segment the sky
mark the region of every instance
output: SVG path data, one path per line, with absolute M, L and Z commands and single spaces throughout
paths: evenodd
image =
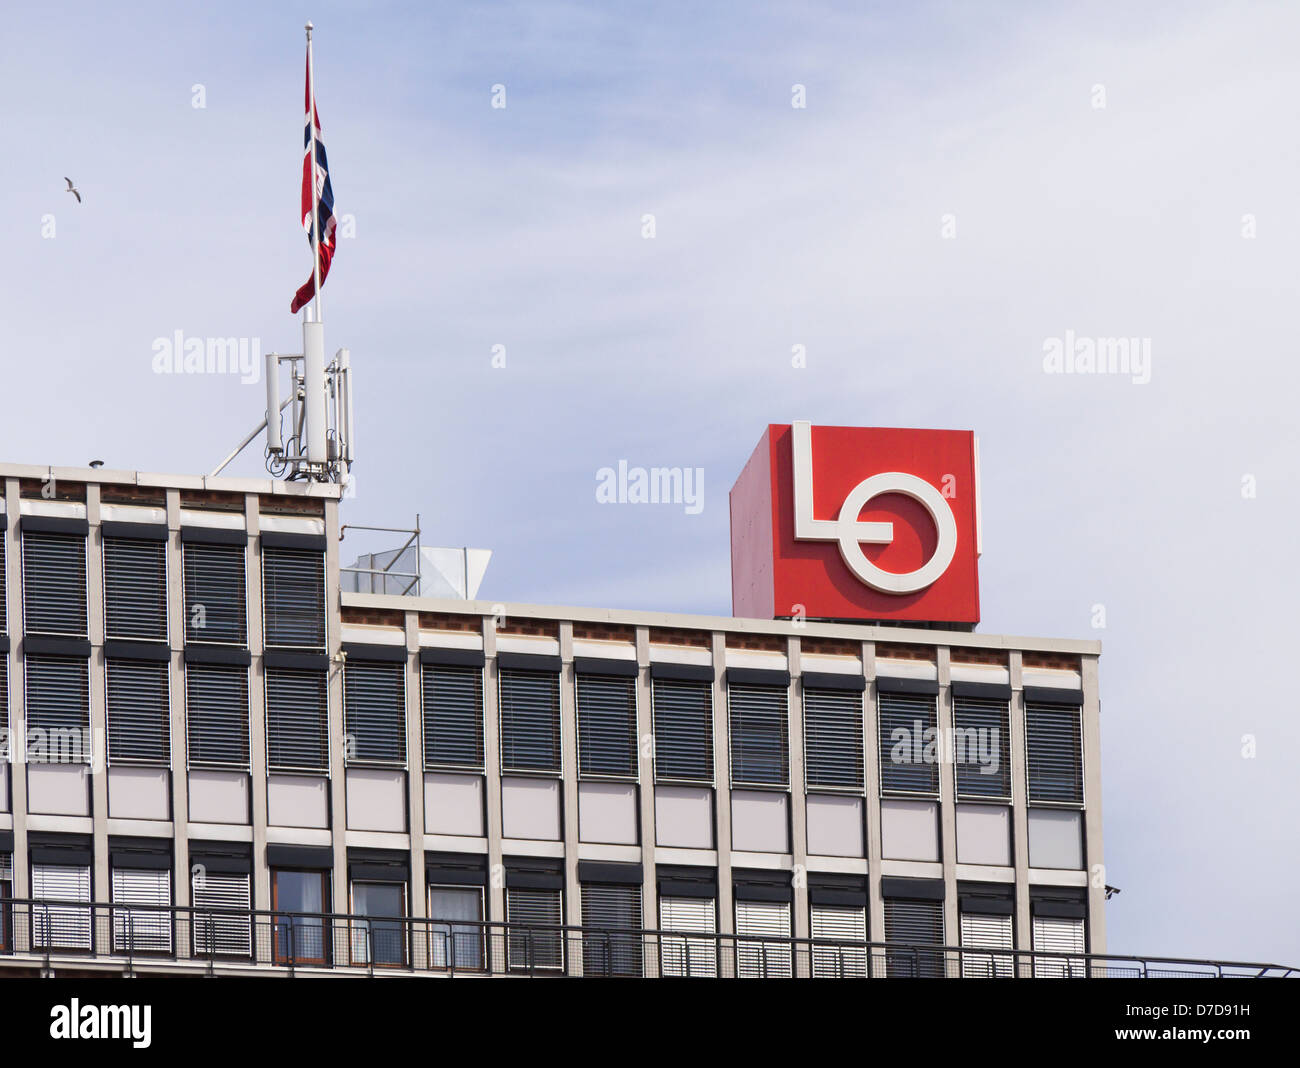
M 206 474 L 262 418 L 264 385 L 234 376 L 155 373 L 157 338 L 246 337 L 263 351 L 300 351 L 301 333 L 287 306 L 312 263 L 298 218 L 305 18 L 315 21 L 317 102 L 343 235 L 323 297 L 327 351 L 348 345 L 356 373 L 357 461 L 345 522 L 423 527 L 425 543 L 493 549 L 481 596 L 503 601 L 729 614 L 728 490 L 768 422 L 973 429 L 981 439 L 983 633 L 1100 639 L 1106 881 L 1122 889 L 1106 912 L 1110 951 L 1300 963 L 1300 799 L 1296 703 L 1297 339 L 1300 155 L 1300 8 L 1288 3 L 653 3 L 346 4 L 65 4 L 12 1 L 0 36 L 0 263 L 1 455 L 6 461 Z M 702 468 L 705 506 L 599 504 L 597 471 L 618 464 Z M 1136 338 L 1151 359 L 1143 374 L 1048 374 L 1044 350 L 1066 338 Z M 263 473 L 256 445 L 226 473 Z

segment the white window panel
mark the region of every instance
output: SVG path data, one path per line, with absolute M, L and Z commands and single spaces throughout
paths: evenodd
M 251 932 L 249 919 L 202 910 L 228 909 L 247 910 L 251 909 L 250 878 L 247 873 L 225 873 L 205 872 L 201 879 L 196 880 L 193 890 L 193 916 L 195 953 L 204 955 L 211 954 L 247 957 L 251 955 Z
M 71 904 L 33 905 L 33 942 L 38 948 L 91 949 L 91 910 Z M 41 902 L 79 902 L 88 905 L 91 899 L 91 874 L 89 866 L 71 866 L 33 863 L 32 868 L 32 898 Z
M 713 898 L 687 898 L 661 897 L 659 901 L 660 927 L 664 933 L 660 936 L 661 956 L 661 975 L 673 977 L 704 977 L 713 978 L 717 976 L 716 909 Z
M 853 906 L 831 906 L 813 904 L 811 911 L 811 934 L 814 942 L 825 940 L 838 943 L 866 941 L 866 908 Z M 813 977 L 842 978 L 867 976 L 867 951 L 865 947 L 838 945 L 813 945 Z
M 111 874 L 112 900 L 115 905 L 125 904 L 144 907 L 113 910 L 113 951 L 153 952 L 170 953 L 172 949 L 172 918 L 169 910 L 172 903 L 171 871 L 167 870 L 114 869 Z
M 1060 954 L 1061 956 L 1035 957 L 1034 977 L 1086 977 L 1085 962 L 1081 956 L 1085 951 L 1084 919 L 1080 918 L 1063 918 L 1034 916 L 1033 921 L 1033 948 L 1036 953 Z
M 960 918 L 961 945 L 963 950 L 970 949 L 1010 950 L 1014 948 L 1013 924 L 1011 915 L 992 915 L 963 913 Z M 972 953 L 962 952 L 962 978 L 1009 977 L 1014 976 L 1013 955 L 998 953 Z
M 737 973 L 739 977 L 790 977 L 792 960 L 790 942 L 744 941 L 745 936 L 766 938 L 789 939 L 791 935 L 790 918 L 790 906 L 788 902 L 768 902 L 736 901 Z

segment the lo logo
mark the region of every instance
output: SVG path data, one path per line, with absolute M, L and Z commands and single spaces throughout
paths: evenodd
M 928 587 L 941 577 L 953 560 L 957 546 L 957 525 L 951 507 L 935 487 L 917 476 L 901 472 L 886 472 L 871 476 L 858 483 L 843 500 L 837 519 L 819 520 L 813 517 L 813 472 L 810 422 L 793 422 L 792 427 L 795 539 L 809 541 L 837 541 L 844 564 L 864 583 L 881 592 L 892 594 L 914 593 Z M 894 539 L 893 522 L 862 521 L 857 518 L 868 501 L 887 492 L 902 494 L 920 503 L 931 516 L 938 534 L 936 547 L 930 559 L 917 569 L 904 573 L 885 571 L 866 558 L 861 543 L 889 545 Z

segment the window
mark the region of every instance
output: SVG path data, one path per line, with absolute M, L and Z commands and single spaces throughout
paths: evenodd
M 482 768 L 484 764 L 482 673 L 480 668 L 425 665 L 422 670 L 422 705 L 424 721 L 424 757 L 426 767 L 455 767 Z
M 733 783 L 788 785 L 788 754 L 787 689 L 782 687 L 733 684 L 728 688 L 730 713 L 731 775 Z
M 249 917 L 236 915 L 224 910 L 234 910 L 247 913 L 251 908 L 250 875 L 245 872 L 219 872 L 207 870 L 202 858 L 197 856 L 193 862 L 202 870 L 194 877 L 192 892 L 192 919 L 194 931 L 194 951 L 196 955 L 247 957 L 251 956 L 251 931 Z
M 714 778 L 712 687 L 711 683 L 660 679 L 653 679 L 652 699 L 655 745 L 655 774 L 657 779 L 712 782 Z
M 125 763 L 168 765 L 170 758 L 169 674 L 167 662 L 124 660 L 108 660 L 106 664 L 106 691 L 109 761 L 120 765 Z
M 325 644 L 324 557 L 320 551 L 265 546 L 262 553 L 265 636 L 266 647 L 323 648 Z
M 782 978 L 791 977 L 792 956 L 791 951 L 790 904 L 786 902 L 765 902 L 736 900 L 736 929 L 737 975 L 742 978 Z M 762 938 L 761 942 L 745 940 L 746 936 L 752 939 Z
M 713 898 L 661 897 L 659 899 L 660 921 L 660 972 L 665 977 L 717 977 L 716 905 Z
M 383 966 L 402 966 L 406 963 L 405 908 L 405 885 L 397 883 L 352 881 L 352 963 L 357 964 L 373 964 Z
M 351 743 L 350 761 L 361 763 L 404 765 L 406 760 L 405 693 L 405 663 L 353 661 L 345 666 L 345 729 Z
M 803 689 L 807 786 L 845 787 L 860 789 L 864 786 L 863 731 L 862 693 L 848 690 Z
M 244 546 L 186 543 L 183 553 L 185 615 L 185 639 L 187 643 L 210 643 L 243 646 L 247 643 L 245 583 L 245 551 Z
M 561 770 L 559 685 L 557 675 L 547 672 L 504 670 L 500 672 L 500 712 L 502 768 L 506 771 L 536 771 L 557 773 Z
M 886 942 L 890 944 L 886 952 L 886 972 L 889 977 L 911 977 L 936 978 L 944 976 L 944 959 L 942 949 L 928 950 L 924 947 L 942 947 L 944 943 L 942 902 L 935 900 L 915 900 L 886 898 L 884 902 Z
M 58 636 L 87 637 L 86 586 L 86 538 L 80 534 L 24 531 L 22 537 L 24 605 L 24 626 L 26 633 Z
M 274 959 L 279 963 L 322 964 L 328 960 L 328 932 L 323 921 L 329 896 L 328 873 L 320 870 L 273 869 L 271 873 L 272 893 L 272 907 L 276 914 L 274 920 Z
M 1052 956 L 1034 958 L 1034 976 L 1053 978 L 1069 977 L 1078 978 L 1086 977 L 1087 973 L 1084 957 L 1086 943 L 1083 918 L 1061 918 L 1034 915 L 1032 925 L 1034 953 L 1052 954 Z
M 9 715 L 8 656 L 7 652 L 0 652 L 0 763 L 6 763 L 10 760 L 9 725 Z M 0 534 L 0 541 L 4 540 Z
M 8 952 L 12 949 L 11 928 L 11 909 L 7 902 L 12 896 L 13 892 L 12 855 L 8 853 L 0 853 L 0 952 Z
M 29 733 L 39 730 L 42 734 L 29 739 L 28 760 L 41 763 L 86 763 L 90 762 L 89 725 L 88 662 L 80 658 L 50 657 L 27 657 L 25 664 L 27 727 Z M 38 747 L 38 741 L 44 741 L 44 753 Z
M 957 795 L 963 797 L 1010 799 L 1011 795 L 1010 734 L 1008 704 L 1005 700 L 955 696 L 953 700 L 954 710 L 954 757 Z
M 188 745 L 189 761 L 194 764 L 247 767 L 249 760 L 248 699 L 248 669 L 238 666 L 192 663 L 186 665 Z
M 1081 736 L 1081 709 L 1074 705 L 1027 702 L 1025 707 L 1028 788 L 1029 801 L 1068 802 L 1083 803 L 1082 741 Z
M 447 968 L 449 960 L 456 970 L 482 970 L 484 966 L 484 929 L 479 925 L 483 919 L 483 890 L 478 887 L 455 887 L 429 886 L 430 946 L 430 967 Z
M 326 771 L 328 767 L 327 680 L 325 671 L 294 670 L 270 668 L 265 671 L 267 750 L 268 767 L 274 771 L 291 770 Z
M 961 973 L 963 978 L 999 978 L 1014 977 L 1014 956 L 1010 953 L 966 952 L 971 949 L 990 950 L 1013 950 L 1014 944 L 1012 916 L 971 913 L 963 912 L 960 917 L 962 957 Z
M 641 886 L 631 885 L 603 885 L 587 884 L 582 886 L 583 962 L 583 976 L 641 977 L 643 970 L 641 934 L 642 920 Z
M 506 887 L 508 966 L 511 970 L 562 970 L 564 958 L 563 935 L 560 929 L 562 922 L 562 891 L 557 889 Z
M 139 952 L 172 953 L 172 891 L 170 870 L 156 870 L 113 868 L 111 875 L 112 900 L 115 906 L 128 905 L 137 907 L 113 909 L 113 944 L 115 952 Z
M 637 768 L 635 678 L 579 674 L 576 681 L 580 772 L 585 775 L 636 777 Z
M 129 538 L 105 537 L 103 543 L 104 598 L 105 628 L 107 638 L 141 641 L 165 641 L 167 637 L 165 542 Z
M 866 908 L 859 906 L 834 906 L 814 903 L 811 907 L 811 935 L 814 942 L 843 943 L 866 943 Z M 868 975 L 867 949 L 863 946 L 832 944 L 814 944 L 812 952 L 813 976 L 820 978 L 862 978 Z
M 879 743 L 881 788 L 883 794 L 905 794 L 937 796 L 939 792 L 939 762 L 934 750 L 936 739 L 936 699 L 932 696 L 879 692 Z
M 0 634 L 7 633 L 7 538 L 5 534 L 6 523 L 0 523 Z
M 31 867 L 31 896 L 35 901 L 50 902 L 81 903 L 87 907 L 80 907 L 76 904 L 48 904 L 33 908 L 31 918 L 34 947 L 42 949 L 64 949 L 87 950 L 91 948 L 91 873 L 89 865 L 63 865 L 34 862 Z

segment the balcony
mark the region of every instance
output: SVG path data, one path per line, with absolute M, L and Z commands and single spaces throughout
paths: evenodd
M 0 974 L 263 975 L 480 977 L 495 976 L 794 978 L 1225 978 L 1300 977 L 1300 969 L 1272 964 L 1094 954 L 1037 953 L 1028 951 L 728 935 L 686 932 L 558 927 L 333 914 L 289 914 L 263 911 L 0 899 Z

